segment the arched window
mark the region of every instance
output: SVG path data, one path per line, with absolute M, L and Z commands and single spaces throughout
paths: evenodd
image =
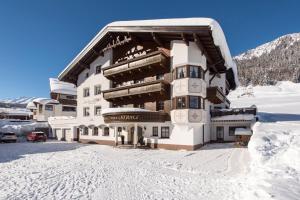
M 94 127 L 93 130 L 93 134 L 94 136 L 98 136 L 98 127 Z
M 105 127 L 103 132 L 103 136 L 109 136 L 109 127 Z
M 88 127 L 84 127 L 83 135 L 88 135 L 89 133 Z

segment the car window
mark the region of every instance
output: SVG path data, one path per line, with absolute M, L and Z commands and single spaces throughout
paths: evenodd
M 10 136 L 14 136 L 16 134 L 12 133 L 5 133 L 2 135 Z
M 43 136 L 45 134 L 41 133 L 37 133 L 38 136 Z

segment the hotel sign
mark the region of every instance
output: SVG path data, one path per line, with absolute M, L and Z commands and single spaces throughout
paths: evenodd
M 161 122 L 168 121 L 169 116 L 165 113 L 153 112 L 125 112 L 121 113 L 111 113 L 105 114 L 103 115 L 105 123 L 110 123 L 129 122 Z

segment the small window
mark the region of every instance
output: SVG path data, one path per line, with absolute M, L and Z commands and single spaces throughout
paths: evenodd
M 186 68 L 184 65 L 183 67 L 179 67 L 175 70 L 177 71 L 176 76 L 177 79 L 184 78 L 186 77 Z
M 193 109 L 200 109 L 200 97 L 196 96 L 190 96 L 189 99 L 189 107 Z
M 164 109 L 164 101 L 157 101 L 156 104 L 156 108 L 157 106 L 156 110 L 159 111 L 163 111 Z
M 198 66 L 190 66 L 190 78 L 199 78 L 200 76 L 199 75 L 199 71 L 200 71 Z
M 90 115 L 89 111 L 89 107 L 84 107 L 83 110 L 83 116 L 89 116 Z
M 241 126 L 237 127 L 229 127 L 229 136 L 235 136 L 235 129 L 238 128 L 247 128 L 244 126 Z
M 186 108 L 186 97 L 178 97 L 177 100 L 177 108 L 180 109 Z
M 84 127 L 83 130 L 82 134 L 84 135 L 88 135 L 89 133 L 88 127 Z
M 157 138 L 158 134 L 158 127 L 153 127 L 152 130 L 152 136 L 156 136 Z
M 83 91 L 83 96 L 86 97 L 90 96 L 89 89 L 90 88 L 84 88 Z
M 109 136 L 109 127 L 104 127 L 103 136 Z
M 98 95 L 101 94 L 101 85 L 96 85 L 94 88 L 94 95 Z
M 169 127 L 161 127 L 161 138 L 169 138 Z
M 85 78 L 88 78 L 89 77 L 89 73 L 88 72 L 85 74 Z
M 163 80 L 164 78 L 164 74 L 157 74 L 156 76 L 156 80 Z
M 53 105 L 45 105 L 45 110 L 49 111 L 53 111 L 54 110 Z
M 96 67 L 96 74 L 100 74 L 101 72 L 101 67 L 103 66 L 99 65 L 97 66 Z
M 93 136 L 98 136 L 98 127 L 94 127 L 93 130 Z
M 67 95 L 66 98 L 67 99 L 73 100 L 77 98 L 76 97 L 75 95 Z
M 101 106 L 96 106 L 95 109 L 95 115 L 97 116 L 101 116 Z
M 62 111 L 67 112 L 76 112 L 76 107 L 68 106 L 63 106 L 62 109 Z
M 42 113 L 43 109 L 43 105 L 39 105 L 39 113 Z

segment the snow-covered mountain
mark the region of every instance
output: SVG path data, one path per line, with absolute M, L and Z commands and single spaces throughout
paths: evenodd
M 32 101 L 32 100 L 36 98 L 37 97 L 18 97 L 20 98 L 10 99 L 6 99 L 0 100 L 0 108 L 26 108 L 27 104 Z
M 234 57 L 238 67 L 239 78 L 242 85 L 247 85 L 251 84 L 256 85 L 273 85 L 277 83 L 277 81 L 287 81 L 300 82 L 300 33 L 291 34 L 285 35 L 265 44 Z

